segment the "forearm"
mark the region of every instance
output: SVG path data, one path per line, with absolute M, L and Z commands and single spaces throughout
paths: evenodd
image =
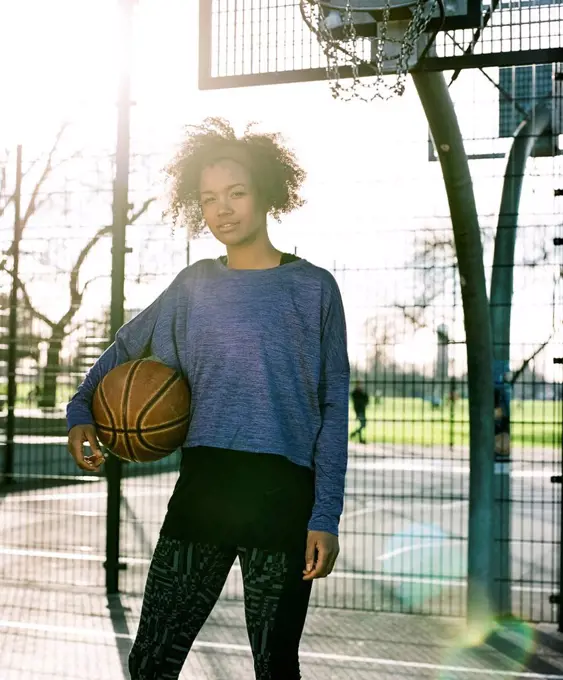
M 100 357 L 91 368 L 86 375 L 83 381 L 67 405 L 66 413 L 68 430 L 77 425 L 94 424 L 94 420 L 91 411 L 91 405 L 94 393 L 98 385 L 106 374 L 116 366 L 129 360 L 129 356 L 124 346 L 118 342 L 114 342 Z
M 107 373 L 120 364 L 147 356 L 150 352 L 156 325 L 160 315 L 169 324 L 173 324 L 174 314 L 174 307 L 170 312 L 163 306 L 166 296 L 170 295 L 171 286 L 165 291 L 147 308 L 119 329 L 115 336 L 115 340 L 93 365 L 75 394 L 67 405 L 67 425 L 69 430 L 76 425 L 83 424 L 94 424 L 91 409 L 92 398 L 98 385 Z
M 350 371 L 347 349 L 346 326 L 343 304 L 336 281 L 330 276 L 325 294 L 327 297 L 322 305 L 323 313 L 323 322 L 321 340 L 321 366 L 318 390 L 318 399 L 321 415 L 321 426 L 316 442 L 314 460 L 315 482 L 315 502 L 309 525 L 309 530 L 326 531 L 338 536 L 338 526 L 343 507 L 346 467 L 347 469 Z
M 323 407 L 323 420 L 316 444 L 314 463 L 315 479 L 315 501 L 311 518 L 308 526 L 309 530 L 326 531 L 338 536 L 338 527 L 343 508 L 348 451 L 348 377 L 344 373 L 339 380 L 339 384 L 333 386 L 329 400 Z

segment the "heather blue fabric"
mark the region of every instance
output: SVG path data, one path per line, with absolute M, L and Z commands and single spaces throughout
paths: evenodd
M 204 259 L 184 269 L 151 305 L 122 327 L 116 334 L 115 340 L 92 367 L 66 409 L 68 428 L 93 422 L 90 406 L 95 388 L 106 373 L 123 362 L 152 355 L 185 375 L 192 393 L 191 419 L 185 447 L 205 446 L 285 456 L 294 463 L 312 468 L 315 474 L 315 503 L 308 529 L 337 533 L 343 506 L 345 472 L 347 467 L 349 369 L 344 311 L 338 285 L 330 272 L 301 259 L 267 270 L 231 270 L 219 260 Z

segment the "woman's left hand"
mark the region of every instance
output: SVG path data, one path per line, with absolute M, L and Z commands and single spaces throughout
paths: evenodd
M 309 531 L 308 533 L 305 560 L 306 567 L 303 571 L 303 579 L 307 581 L 328 576 L 332 571 L 339 552 L 339 541 L 337 536 L 328 532 L 320 531 Z

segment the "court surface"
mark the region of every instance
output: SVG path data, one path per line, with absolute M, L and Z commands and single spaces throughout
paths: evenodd
M 303 680 L 390 678 L 404 677 L 445 679 L 470 678 L 563 678 L 563 644 L 553 625 L 534 627 L 521 624 L 516 630 L 496 638 L 493 645 L 464 651 L 462 609 L 465 596 L 464 564 L 459 529 L 466 525 L 468 472 L 462 456 L 450 459 L 401 457 L 395 447 L 387 447 L 379 458 L 363 455 L 362 447 L 353 447 L 348 478 L 346 509 L 343 519 L 342 556 L 333 575 L 317 586 L 313 603 L 332 606 L 312 606 L 302 644 Z M 100 678 L 127 678 L 126 660 L 137 625 L 145 574 L 159 526 L 154 517 L 161 504 L 163 512 L 176 475 L 165 474 L 124 480 L 122 553 L 128 566 L 121 579 L 124 594 L 108 599 L 104 592 L 105 481 L 16 492 L 1 497 L 0 554 L 0 680 L 80 680 Z M 240 596 L 240 572 L 234 567 L 224 594 L 200 635 L 181 678 L 194 680 L 253 679 Z M 535 527 L 548 519 L 530 502 L 540 486 L 548 492 L 550 470 L 537 471 L 523 464 L 514 467 L 513 490 L 520 501 L 514 505 L 523 518 L 514 527 L 525 539 L 534 536 Z M 383 536 L 413 523 L 434 527 L 438 518 L 443 533 L 408 541 L 403 547 L 388 543 Z M 404 575 L 410 561 L 404 557 L 422 551 L 452 568 L 442 579 L 420 573 L 420 555 L 412 559 L 413 576 Z M 533 610 L 547 599 L 551 574 L 545 574 L 546 589 L 515 585 L 512 597 L 526 597 Z M 452 616 L 447 618 L 394 613 L 424 607 L 437 598 Z M 522 580 L 542 566 L 517 553 L 512 557 Z M 401 576 L 393 575 L 394 559 L 400 557 Z M 369 611 L 344 610 L 347 604 Z M 451 497 L 449 511 L 445 506 L 444 496 Z

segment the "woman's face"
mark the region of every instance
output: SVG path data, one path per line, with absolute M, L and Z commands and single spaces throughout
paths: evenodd
M 203 169 L 200 181 L 200 197 L 203 216 L 213 235 L 222 243 L 227 246 L 245 245 L 253 242 L 266 227 L 266 216 L 264 211 L 259 210 L 249 174 L 241 164 L 229 159 L 224 159 Z

